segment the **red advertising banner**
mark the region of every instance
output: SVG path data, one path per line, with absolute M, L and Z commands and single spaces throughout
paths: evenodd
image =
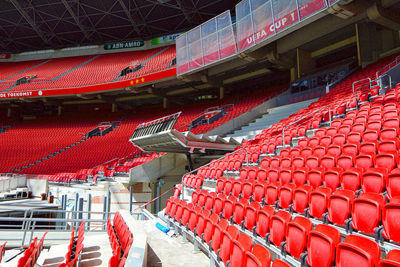
M 322 9 L 326 7 L 326 1 L 324 0 L 298 0 L 299 6 L 300 17 L 303 19 Z
M 12 56 L 11 55 L 10 53 L 0 53 L 0 59 L 8 59 Z
M 30 90 L 22 91 L 0 92 L 0 99 L 20 98 L 33 97 L 60 96 L 61 95 L 71 95 L 88 93 L 95 92 L 100 92 L 109 90 L 122 88 L 131 86 L 150 82 L 171 77 L 176 76 L 176 68 L 172 68 L 167 70 L 137 78 L 131 80 L 95 85 L 76 88 L 66 88 L 43 90 Z

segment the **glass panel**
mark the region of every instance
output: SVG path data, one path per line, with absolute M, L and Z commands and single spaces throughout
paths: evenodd
M 176 45 L 177 65 L 177 73 L 180 74 L 184 73 L 184 72 L 188 71 L 188 63 L 187 52 L 186 39 L 186 35 L 180 35 L 176 40 Z
M 236 53 L 236 48 L 235 41 L 233 36 L 233 32 L 231 27 L 227 27 L 218 32 L 219 38 L 220 46 L 220 53 L 221 59 L 227 57 Z
M 236 7 L 237 23 L 237 25 L 236 23 L 238 50 L 240 51 L 244 50 L 254 44 L 253 35 L 254 34 L 252 25 L 252 21 L 250 11 L 250 2 L 248 0 L 240 2 Z
M 191 70 L 199 67 L 203 65 L 202 47 L 201 38 L 201 32 L 200 27 L 197 27 L 187 33 L 187 40 L 189 48 L 189 69 Z
M 214 18 L 201 26 L 202 39 L 204 64 L 207 64 L 215 61 L 219 59 L 218 46 L 218 37 L 216 32 L 217 30 L 217 26 L 216 19 Z
M 230 12 L 228 11 L 227 11 L 217 17 L 218 38 L 219 42 L 220 55 L 221 59 L 234 54 L 236 53 L 236 43 L 235 38 L 233 33 L 233 29 Z
M 252 5 L 253 15 L 254 34 L 255 42 L 259 42 L 265 39 L 270 35 L 274 34 L 273 19 L 271 5 L 270 1 L 266 2 L 261 0 L 251 0 Z M 264 2 L 264 3 L 260 5 L 261 2 Z
M 298 16 L 296 0 L 271 0 L 273 8 L 275 24 L 275 28 L 276 32 L 280 31 L 286 28 L 299 20 Z
M 203 50 L 204 60 L 204 64 L 208 64 L 213 62 L 219 59 L 218 44 L 218 37 L 216 32 L 212 34 L 207 36 L 208 37 L 203 38 Z

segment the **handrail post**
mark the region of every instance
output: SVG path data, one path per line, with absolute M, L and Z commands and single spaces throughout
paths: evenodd
M 329 105 L 328 107 L 329 119 L 330 126 L 331 125 L 332 119 L 331 109 Z

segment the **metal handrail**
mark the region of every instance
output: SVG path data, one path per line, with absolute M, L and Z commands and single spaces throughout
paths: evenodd
M 328 110 L 329 116 L 329 120 L 331 123 L 332 119 L 331 114 L 331 110 L 329 105 L 328 105 L 313 111 L 314 112 L 307 114 L 309 115 L 304 116 L 301 118 L 293 122 L 286 126 L 282 129 L 282 146 L 286 145 L 285 144 L 285 129 L 286 129 L 291 126 L 298 123 L 299 122 L 312 115 L 318 112 L 327 108 Z
M 379 85 L 382 90 L 382 78 L 387 76 L 388 78 L 389 76 L 389 85 L 392 86 L 392 78 L 389 74 L 385 73 L 383 75 L 379 76 Z
M 157 123 L 164 120 L 171 118 L 177 118 L 181 115 L 182 111 L 169 115 L 165 116 L 154 120 L 142 123 L 137 126 L 137 128 L 153 124 L 153 123 Z
M 393 61 L 382 68 L 376 72 L 376 79 L 377 79 L 392 68 L 393 67 L 391 67 L 394 62 L 395 64 L 394 66 L 398 65 L 399 63 L 400 65 L 400 56 L 397 56 L 394 61 Z M 380 71 L 381 71 L 387 68 L 388 66 L 389 68 L 387 70 L 380 75 L 379 76 Z
M 225 158 L 240 151 L 245 151 L 246 155 L 246 162 L 247 164 L 249 160 L 248 153 L 248 152 L 246 148 L 241 148 L 237 150 L 227 154 L 220 158 L 219 158 L 215 161 L 213 161 L 201 166 L 198 168 L 187 173 L 182 176 L 182 183 L 181 181 L 182 187 L 182 192 L 181 197 L 182 195 L 182 199 L 184 199 L 184 188 L 185 186 L 183 182 L 184 177 L 193 173 L 197 171 L 202 168 L 206 167 L 210 165 L 220 161 Z
M 370 86 L 372 82 L 371 78 L 367 77 L 369 78 L 366 78 L 353 82 L 352 87 L 353 93 L 354 95 L 356 91 L 355 90 L 355 85 L 362 82 L 363 81 L 369 80 L 369 84 Z

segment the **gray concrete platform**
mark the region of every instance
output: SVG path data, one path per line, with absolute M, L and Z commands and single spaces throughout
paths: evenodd
M 141 227 L 147 236 L 148 248 L 148 252 L 147 267 L 169 267 L 190 266 L 203 267 L 210 266 L 210 261 L 207 255 L 201 252 L 193 253 L 193 244 L 189 242 L 185 243 L 181 243 L 182 238 L 179 234 L 178 237 L 170 237 L 155 227 L 156 219 L 151 221 L 137 221 L 143 226 Z

